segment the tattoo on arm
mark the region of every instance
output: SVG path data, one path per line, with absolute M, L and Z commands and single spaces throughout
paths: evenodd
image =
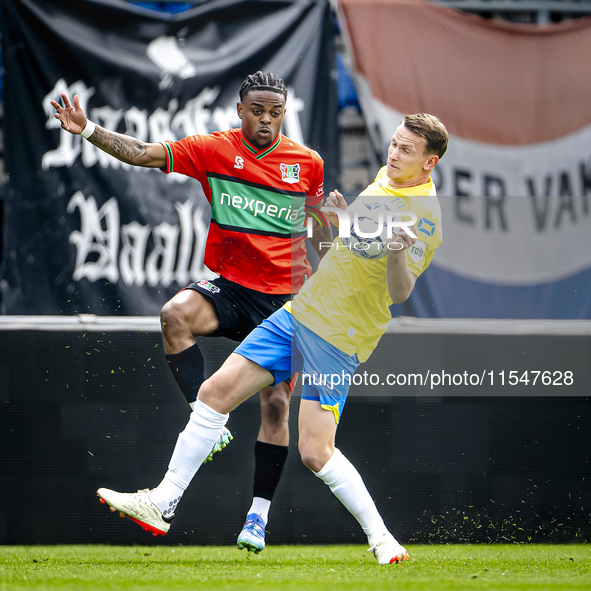
M 328 251 L 326 244 L 329 244 L 333 242 L 332 232 L 329 226 L 321 225 L 314 218 L 313 223 L 313 229 L 312 236 L 309 240 L 315 251 L 321 259 Z M 321 248 L 321 243 L 323 243 L 324 248 Z
M 109 131 L 97 125 L 93 134 L 88 138 L 91 143 L 105 152 L 126 163 L 134 165 L 143 165 L 142 161 L 147 152 L 147 148 L 145 144 L 135 138 Z

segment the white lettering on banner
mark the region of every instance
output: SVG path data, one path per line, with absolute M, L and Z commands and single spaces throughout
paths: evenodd
M 464 195 L 486 196 L 500 198 L 504 196 L 562 196 L 591 195 L 591 125 L 552 141 L 520 146 L 484 144 L 452 135 L 445 156 L 434 170 L 433 178 L 439 196 Z M 354 75 L 359 89 L 359 96 L 367 121 L 372 141 L 377 150 L 385 156 L 392 135 L 405 116 L 381 102 L 372 95 L 366 80 L 358 75 Z
M 451 136 L 448 152 L 435 170 L 434 178 L 439 195 L 477 195 L 493 197 L 566 196 L 591 195 L 591 125 L 574 134 L 543 144 L 523 146 L 496 146 L 477 143 Z
M 152 233 L 155 245 L 153 250 L 149 254 L 146 259 L 146 276 L 149 285 L 154 286 L 158 284 L 165 286 L 170 285 L 173 280 L 174 264 L 176 256 L 179 229 L 165 222 L 155 226 Z
M 161 285 L 165 287 L 175 281 L 183 286 L 191 281 L 208 275 L 215 276 L 202 264 L 208 225 L 203 220 L 203 211 L 200 207 L 193 210 L 193 202 L 175 203 L 180 224 L 174 225 L 164 222 L 154 227 L 140 224 L 136 221 L 121 226 L 118 202 L 113 196 L 99 209 L 93 196 L 86 198 L 80 190 L 71 197 L 67 207 L 68 214 L 79 209 L 81 231 L 72 231 L 69 241 L 76 245 L 77 253 L 73 279 L 77 281 L 86 277 L 91 283 L 103 278 L 115 284 L 120 278 L 125 284 L 140 286 L 146 283 L 151 286 Z M 150 235 L 154 244 L 153 248 L 148 254 L 147 250 Z
M 452 136 L 445 156 L 434 170 L 433 176 L 442 210 L 444 241 L 433 261 L 433 265 L 463 277 L 485 283 L 512 286 L 532 286 L 561 280 L 591 268 L 591 125 L 550 142 L 519 146 L 490 145 Z M 373 97 L 366 81 L 356 74 L 360 99 L 374 144 L 385 156 L 392 134 L 405 117 Z
M 121 238 L 122 246 L 119 259 L 120 272 L 124 282 L 129 285 L 134 285 L 141 286 L 145 283 L 146 275 L 144 262 L 147 243 L 151 232 L 151 228 L 140 224 L 136 221 L 121 227 Z
M 557 281 L 591 268 L 591 196 L 506 197 L 501 200 L 491 201 L 489 197 L 464 196 L 440 197 L 445 239 L 434 260 L 434 265 L 464 277 L 487 283 L 520 286 L 533 285 Z
M 75 269 L 73 273 L 73 279 L 77 281 L 84 277 L 93 282 L 99 279 L 104 278 L 114 283 L 118 280 L 119 274 L 117 268 L 116 259 L 119 243 L 119 209 L 115 198 L 109 199 L 99 210 L 93 197 L 85 200 L 81 191 L 77 191 L 70 200 L 67 206 L 67 213 L 73 213 L 78 207 L 80 214 L 80 231 L 75 231 L 70 234 L 70 241 L 76 246 L 77 252 Z M 89 258 L 94 259 L 96 254 L 97 260 L 88 261 Z
M 149 137 L 147 115 L 145 110 L 140 111 L 137 107 L 132 107 L 126 111 L 124 116 L 126 127 L 126 134 L 131 135 L 141 141 L 148 141 Z
M 82 109 L 89 114 L 89 118 L 106 129 L 116 131 L 123 120 L 125 124 L 125 133 L 142 141 L 157 142 L 165 140 L 172 141 L 196 134 L 208 134 L 214 131 L 221 131 L 240 126 L 240 122 L 234 104 L 223 107 L 208 108 L 217 98 L 220 92 L 220 87 L 205 88 L 194 98 L 186 102 L 182 110 L 175 98 L 170 101 L 166 110 L 159 107 L 150 115 L 134 106 L 125 111 L 107 105 L 95 107 L 88 111 L 88 101 L 95 93 L 95 87 L 89 88 L 80 80 L 68 86 L 64 79 L 59 79 L 54 87 L 43 99 L 43 106 L 47 118 L 46 125 L 48 129 L 60 128 L 59 143 L 56 149 L 46 152 L 42 157 L 42 168 L 46 170 L 53 167 L 71 167 L 82 153 L 82 163 L 87 169 L 98 163 L 103 168 L 121 168 L 147 173 L 150 169 L 127 165 L 97 148 L 77 135 L 73 135 L 61 128 L 61 122 L 54 117 L 55 110 L 49 101 L 54 100 L 61 103 L 61 94 L 64 93 L 71 98 L 75 93 L 79 95 Z M 294 90 L 290 88 L 289 109 L 284 121 L 285 135 L 297 142 L 303 143 L 303 136 L 298 113 L 304 109 L 304 101 L 296 97 Z M 188 177 L 173 173 L 166 176 L 169 182 L 185 182 Z
M 176 129 L 183 129 L 185 135 L 205 134 L 209 133 L 212 116 L 211 111 L 205 107 L 216 99 L 220 91 L 218 87 L 212 88 L 206 87 L 198 96 L 190 100 L 185 104 L 185 108 L 174 117 L 173 126 Z M 232 120 L 229 113 L 228 119 L 237 125 L 240 123 L 237 114 Z M 231 110 L 235 112 L 235 108 Z

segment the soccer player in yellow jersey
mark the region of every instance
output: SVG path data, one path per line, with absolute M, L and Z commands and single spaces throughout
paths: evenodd
M 386 330 L 391 303 L 403 303 L 411 294 L 416 280 L 429 264 L 442 240 L 440 210 L 430 174 L 447 149 L 448 135 L 442 123 L 431 114 L 408 115 L 394 133 L 388 153 L 387 165 L 380 170 L 375 180 L 359 197 L 388 200 L 396 209 L 415 213 L 418 222 L 408 232 L 400 231 L 390 240 L 388 256 L 375 260 L 364 260 L 345 248 L 338 236 L 314 275 L 307 281 L 297 296 L 259 325 L 230 356 L 218 371 L 202 384 L 188 424 L 179 437 L 166 474 L 159 487 L 171 491 L 175 482 L 190 482 L 208 454 L 233 409 L 264 386 L 279 383 L 297 371 L 313 379 L 303 380 L 299 419 L 299 449 L 303 463 L 328 485 L 334 494 L 360 523 L 379 564 L 398 563 L 408 558 L 407 552 L 387 529 L 358 471 L 333 444 L 353 374 L 360 363 L 367 359 Z M 146 495 L 115 493 L 117 506 L 125 505 L 125 513 L 138 521 L 164 527 L 161 516 L 162 508 L 146 501 Z M 327 199 L 326 205 L 345 209 L 347 203 L 336 190 Z M 176 485 L 169 502 L 178 502 L 184 491 Z M 256 515 L 248 515 L 253 520 L 256 532 Z

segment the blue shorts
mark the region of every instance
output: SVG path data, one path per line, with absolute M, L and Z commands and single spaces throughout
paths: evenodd
M 268 370 L 273 376 L 277 384 L 298 372 L 302 374 L 302 399 L 319 401 L 322 408 L 333 412 L 338 425 L 353 376 L 359 364 L 356 355 L 349 356 L 330 344 L 297 321 L 284 307 L 266 319 L 235 349 L 236 353 Z

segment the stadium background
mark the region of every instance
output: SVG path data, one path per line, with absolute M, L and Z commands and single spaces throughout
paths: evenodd
M 449 182 L 441 187 L 446 244 L 407 305 L 394 308 L 392 328 L 364 369 L 374 373 L 434 371 L 570 370 L 575 374 L 574 386 L 470 388 L 354 387 L 338 436 L 338 444 L 359 468 L 387 522 L 400 538 L 419 542 L 492 541 L 589 541 L 590 360 L 591 208 L 591 146 L 587 134 L 591 115 L 575 56 L 589 46 L 588 2 L 448 2 L 446 7 L 392 0 L 379 8 L 388 12 L 387 24 L 401 34 L 403 19 L 452 24 L 456 44 L 476 33 L 517 52 L 530 41 L 540 47 L 562 48 L 572 65 L 556 64 L 542 53 L 522 75 L 547 108 L 534 123 L 555 131 L 544 137 L 495 138 L 488 147 L 462 120 L 463 103 L 478 100 L 455 78 L 457 109 L 441 116 L 464 151 L 449 154 Z M 1 2 L 3 70 L 2 221 L 0 287 L 0 543 L 151 543 L 131 522 L 119 523 L 93 496 L 98 485 L 126 490 L 158 483 L 177 435 L 186 420 L 186 409 L 164 363 L 155 313 L 180 284 L 174 279 L 165 285 L 156 260 L 154 285 L 100 276 L 100 250 L 91 248 L 83 271 L 71 236 L 80 229 L 79 219 L 65 205 L 77 190 L 96 199 L 99 208 L 115 195 L 123 224 L 178 225 L 180 216 L 171 204 L 162 205 L 162 193 L 201 212 L 197 183 L 155 186 L 77 153 L 71 162 L 43 166 L 44 155 L 59 148 L 58 130 L 51 127 L 41 104 L 61 76 L 68 87 L 78 79 L 99 89 L 88 105 L 100 109 L 99 95 L 113 97 L 112 110 L 169 108 L 171 95 L 179 98 L 179 109 L 211 82 L 196 82 L 180 70 L 159 73 L 158 62 L 139 90 L 124 83 L 133 65 L 85 54 L 95 67 L 87 69 L 56 58 L 55 37 L 68 49 L 90 37 L 69 32 L 60 1 L 52 2 L 55 29 L 48 28 L 38 1 Z M 302 137 L 327 160 L 327 183 L 352 196 L 367 183 L 385 156 L 382 127 L 404 110 L 420 111 L 443 82 L 397 75 L 410 94 L 394 93 L 387 105 L 359 46 L 368 34 L 354 35 L 356 1 L 334 5 L 313 1 L 288 3 L 259 2 L 243 23 L 253 25 L 264 15 L 279 19 L 285 8 L 283 36 L 297 43 L 306 25 L 320 27 L 306 69 L 271 61 L 275 70 L 286 67 L 297 97 L 307 97 L 299 114 Z M 254 442 L 259 423 L 257 399 L 250 400 L 232 415 L 230 426 L 237 438 L 191 485 L 172 532 L 157 544 L 227 544 L 233 541 L 249 503 Z M 269 543 L 327 543 L 361 541 L 357 525 L 300 463 L 292 438 L 292 453 L 271 514 Z M 132 3 L 93 2 L 94 24 L 80 1 L 77 24 L 109 32 L 111 22 L 99 12 L 113 10 L 137 23 L 138 41 L 157 38 L 158 26 L 214 53 L 231 18 L 215 12 L 216 3 Z M 219 101 L 232 105 L 237 82 L 257 66 L 250 60 L 220 79 Z M 232 350 L 230 341 L 205 340 L 211 370 Z M 495 85 L 516 83 L 502 60 L 489 73 Z M 205 24 L 201 36 L 181 33 L 193 10 Z M 511 171 L 506 158 L 536 160 L 534 168 Z M 523 193 L 508 193 L 513 178 L 531 178 Z M 484 186 L 470 183 L 484 167 L 496 165 Z M 498 88 L 491 105 L 497 107 L 503 94 L 519 94 L 512 86 Z M 243 3 L 235 2 L 233 18 L 240 22 Z M 376 49 L 386 52 L 390 40 L 382 35 Z M 295 400 L 292 410 L 292 434 L 297 433 Z M 479 163 L 466 150 L 471 149 L 484 160 Z M 524 101 L 524 113 L 538 104 Z M 512 244 L 510 251 L 490 246 Z

